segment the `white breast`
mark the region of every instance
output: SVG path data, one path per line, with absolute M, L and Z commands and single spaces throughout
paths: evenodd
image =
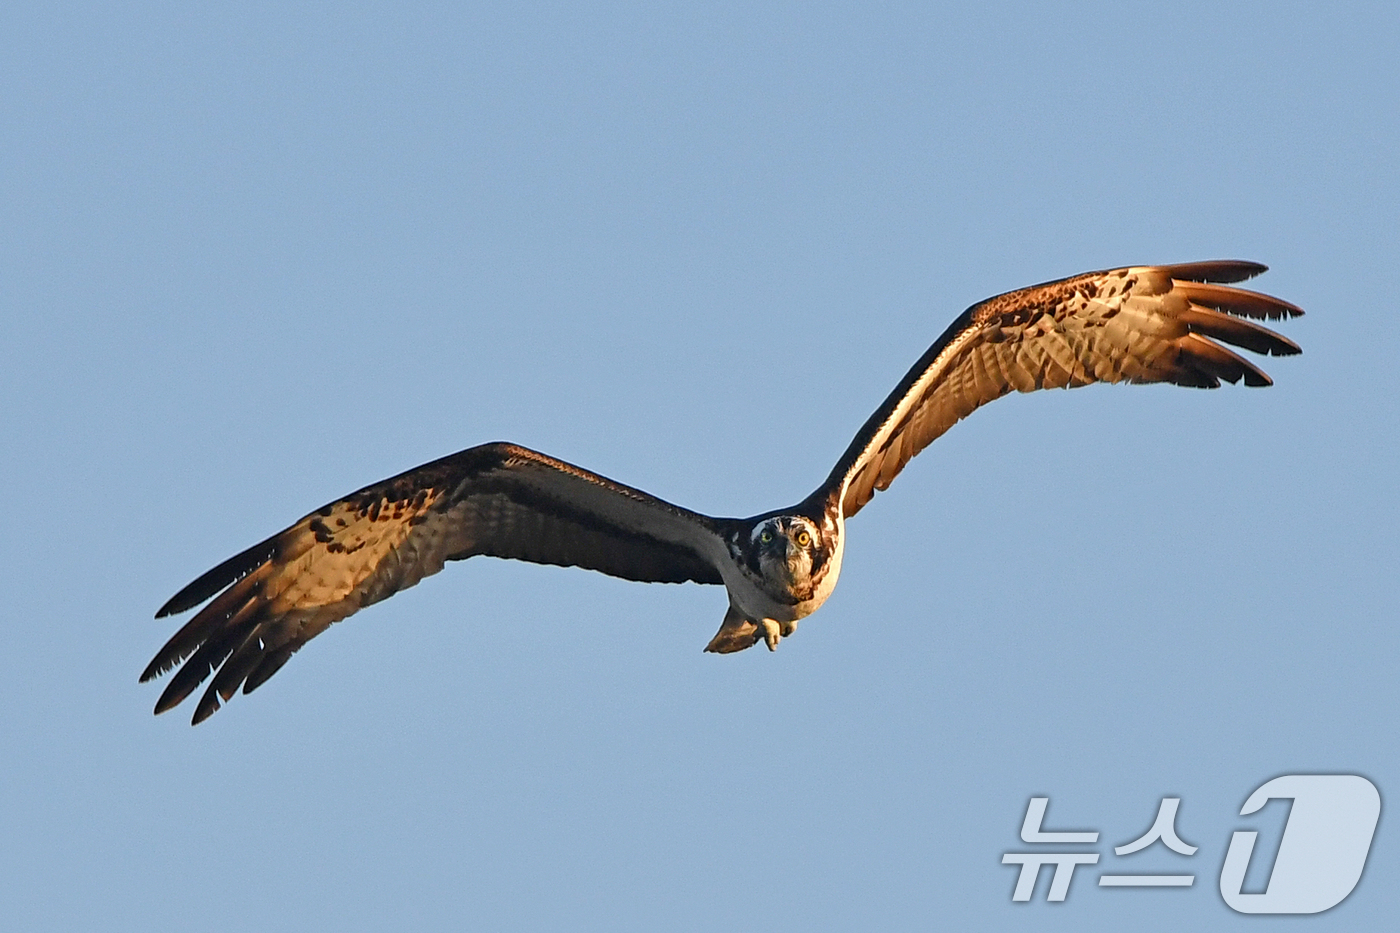
M 791 622 L 804 618 L 817 610 L 833 592 L 839 577 L 844 550 L 844 522 L 838 518 L 835 551 L 821 580 L 810 598 L 794 605 L 776 600 L 761 587 L 746 565 L 726 555 L 727 559 L 719 563 L 721 573 L 730 596 L 731 603 L 753 621 L 769 619 L 779 622 Z

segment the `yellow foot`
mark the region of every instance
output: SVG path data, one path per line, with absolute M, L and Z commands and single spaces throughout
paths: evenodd
M 775 650 L 781 638 L 792 635 L 797 629 L 797 620 L 780 622 L 770 619 L 765 619 L 760 622 L 763 634 L 763 638 L 770 651 Z
M 782 629 L 779 623 L 771 619 L 765 619 L 760 622 L 763 633 L 763 637 L 766 644 L 770 651 L 775 650 L 783 634 Z

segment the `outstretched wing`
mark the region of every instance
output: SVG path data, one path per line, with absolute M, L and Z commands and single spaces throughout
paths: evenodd
M 1213 389 L 1223 380 L 1261 387 L 1272 383 L 1264 372 L 1216 340 L 1267 355 L 1297 354 L 1301 349 L 1290 340 L 1244 318 L 1283 318 L 1303 314 L 1300 308 L 1276 298 L 1220 284 L 1241 281 L 1267 270 L 1262 264 L 1238 261 L 1218 261 L 1150 267 L 1134 267 L 1089 273 L 996 296 L 969 307 L 926 352 L 860 430 L 816 496 L 841 495 L 845 516 L 855 515 L 878 491 L 886 489 L 910 459 L 973 410 L 1012 391 L 1082 386 L 1094 382 L 1168 383 Z
M 249 693 L 275 673 L 302 645 L 334 623 L 441 570 L 446 561 L 484 555 L 585 568 L 636 581 L 723 583 L 711 558 L 725 552 L 713 520 L 526 448 L 497 442 L 468 449 L 359 490 L 312 513 L 285 530 L 210 570 L 176 594 L 157 612 L 157 618 L 184 611 L 215 597 L 162 647 L 140 678 L 144 683 L 181 664 L 155 707 L 158 714 L 180 703 L 217 669 L 193 716 L 197 725 L 241 688 Z

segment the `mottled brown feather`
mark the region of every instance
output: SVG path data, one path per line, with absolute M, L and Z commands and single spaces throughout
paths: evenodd
M 1278 319 L 1302 314 L 1301 309 L 1277 298 L 1216 283 L 1241 281 L 1265 270 L 1263 265 L 1233 260 L 1154 267 L 1133 267 L 1085 274 L 999 295 L 968 308 L 925 353 L 866 422 L 814 498 L 841 495 L 845 517 L 855 515 L 878 490 L 886 489 L 912 457 L 973 410 L 1010 392 L 1086 385 L 1093 382 L 1169 383 L 1210 389 L 1224 380 L 1258 386 L 1272 384 L 1260 369 L 1215 341 L 1266 354 L 1285 355 L 1301 352 L 1295 343 L 1244 318 Z
M 451 455 L 365 488 L 315 511 L 275 536 L 217 566 L 177 593 L 157 615 L 181 611 L 214 596 L 157 654 L 141 675 L 144 682 L 179 666 L 156 706 L 157 713 L 179 704 L 214 673 L 193 717 L 197 724 L 241 688 L 247 693 L 268 680 L 302 645 L 334 623 L 440 570 L 446 561 L 484 555 L 587 568 L 638 581 L 723 583 L 709 556 L 723 547 L 714 536 L 715 521 L 566 463 L 512 444 L 487 444 Z

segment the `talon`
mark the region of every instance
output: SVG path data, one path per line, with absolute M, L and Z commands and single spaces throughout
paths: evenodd
M 769 619 L 764 619 L 761 623 L 764 640 L 770 651 L 775 651 L 778 643 L 782 636 L 781 627 L 776 621 Z
M 779 630 L 782 637 L 787 637 L 792 635 L 797 630 L 798 624 L 798 620 L 791 620 L 780 624 L 780 628 Z

